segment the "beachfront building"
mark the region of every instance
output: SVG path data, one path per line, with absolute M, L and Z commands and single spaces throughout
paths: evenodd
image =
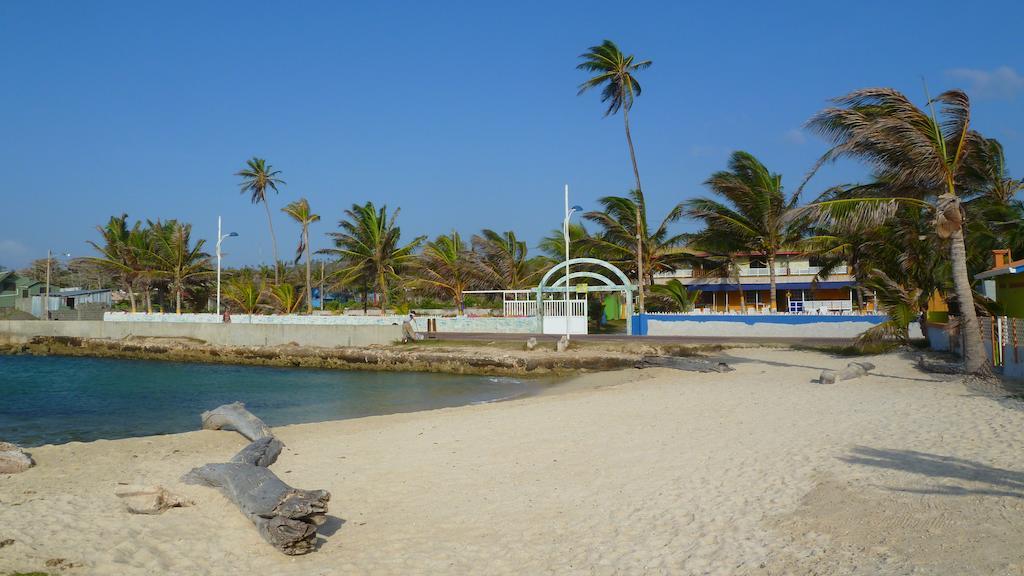
M 31 301 L 32 297 L 42 294 L 45 290 L 45 283 L 36 281 L 10 270 L 0 270 L 0 312 L 15 310 L 20 310 L 26 313 L 30 313 Z
M 704 254 L 697 254 L 690 265 L 673 271 L 656 274 L 655 283 L 663 284 L 674 278 L 691 290 L 701 290 L 695 309 L 699 312 L 716 313 L 740 313 L 745 303 L 747 313 L 770 311 L 770 272 L 765 259 L 756 255 L 736 255 L 730 264 Z M 837 314 L 855 311 L 873 311 L 875 307 L 870 293 L 864 290 L 860 306 L 856 301 L 856 282 L 846 265 L 834 267 L 827 278 L 819 277 L 822 267 L 817 259 L 798 252 L 782 252 L 776 257 L 775 268 L 777 295 L 776 310 L 780 312 Z M 745 301 L 741 303 L 741 291 Z
M 976 275 L 976 279 L 981 281 L 981 290 L 984 295 L 999 304 L 1004 315 L 1013 318 L 1024 318 L 1024 260 L 1013 261 L 1010 250 L 993 250 L 994 262 L 994 268 Z

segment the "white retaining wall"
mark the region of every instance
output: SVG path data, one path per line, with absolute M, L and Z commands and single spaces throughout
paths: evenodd
M 290 325 L 313 326 L 383 326 L 400 325 L 407 317 L 403 315 L 374 316 L 332 315 L 244 315 L 236 314 L 231 316 L 231 325 Z M 513 333 L 536 333 L 538 323 L 535 318 L 475 317 L 437 317 L 417 316 L 415 323 L 416 331 L 426 332 L 428 318 L 436 320 L 438 332 Z M 112 323 L 122 322 L 141 323 L 184 324 L 222 324 L 222 318 L 215 314 L 155 314 L 120 312 L 109 312 L 104 315 L 104 321 Z
M 313 347 L 346 347 L 390 344 L 402 338 L 401 327 L 389 325 L 337 326 L 303 326 L 285 325 L 131 322 L 75 321 L 0 321 L 0 343 L 25 343 L 36 337 L 64 337 L 121 340 L 133 337 L 158 338 L 185 338 L 223 346 L 274 346 L 294 344 Z

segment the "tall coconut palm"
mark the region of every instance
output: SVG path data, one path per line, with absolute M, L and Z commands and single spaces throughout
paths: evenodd
M 776 311 L 777 294 L 775 261 L 779 252 L 801 239 L 802 221 L 794 217 L 800 191 L 788 196 L 784 192 L 780 175 L 769 171 L 760 161 L 747 152 L 737 151 L 731 155 L 728 170 L 714 173 L 705 183 L 719 199 L 698 198 L 686 202 L 686 213 L 691 217 L 702 221 L 711 233 L 732 236 L 752 254 L 765 258 L 769 270 L 770 288 L 770 310 Z
M 586 241 L 591 253 L 610 262 L 623 269 L 635 272 L 639 280 L 639 293 L 643 294 L 648 286 L 653 285 L 654 274 L 673 270 L 690 257 L 681 249 L 687 238 L 687 234 L 670 234 L 669 227 L 683 216 L 683 203 L 677 204 L 670 210 L 654 230 L 650 230 L 644 194 L 638 189 L 630 192 L 628 196 L 606 196 L 598 200 L 604 210 L 584 213 L 584 219 L 596 223 L 601 230 Z M 644 312 L 638 299 L 638 312 Z M 640 238 L 641 242 L 634 242 L 634 238 Z
M 303 198 L 288 205 L 281 210 L 290 216 L 301 225 L 301 234 L 295 260 L 296 264 L 305 253 L 305 275 L 307 314 L 313 312 L 312 295 L 311 252 L 309 242 L 309 224 L 320 221 L 320 216 L 311 212 L 308 201 Z
M 481 270 L 475 254 L 470 251 L 457 232 L 453 231 L 452 234 L 439 236 L 433 241 L 426 243 L 414 267 L 416 278 L 414 284 L 428 294 L 452 298 L 460 314 L 464 312 L 463 292 L 476 287 L 480 280 Z
M 192 244 L 190 236 L 191 232 L 191 224 L 184 224 L 173 220 L 163 222 L 149 223 L 155 234 L 155 244 L 152 256 L 156 274 L 166 280 L 169 288 L 175 294 L 176 313 L 180 314 L 182 310 L 182 299 L 185 292 L 191 287 L 199 283 L 212 273 L 208 254 L 202 251 L 205 241 L 201 239 Z
M 138 254 L 132 249 L 130 238 L 133 232 L 137 232 L 140 225 L 136 223 L 134 229 L 130 229 L 127 224 L 127 213 L 119 216 L 112 216 L 105 226 L 96 226 L 103 239 L 102 245 L 92 241 L 87 242 L 101 255 L 97 257 L 91 257 L 87 259 L 114 273 L 120 285 L 128 294 L 132 313 L 137 312 L 137 305 L 135 293 L 135 283 L 138 272 Z
M 245 162 L 247 167 L 235 174 L 243 179 L 240 185 L 242 195 L 248 193 L 253 204 L 262 203 L 265 208 L 272 242 L 275 272 L 274 270 L 275 284 L 279 281 L 278 265 L 279 261 L 276 239 L 273 228 L 267 193 L 268 189 L 278 193 L 278 186 L 286 183 L 278 176 L 282 173 L 275 169 L 262 158 L 254 157 Z
M 400 272 L 415 260 L 414 252 L 426 237 L 420 236 L 405 244 L 401 245 L 401 231 L 396 222 L 399 212 L 397 208 L 389 217 L 386 206 L 377 207 L 370 201 L 363 205 L 354 204 L 351 209 L 345 211 L 346 218 L 339 222 L 340 232 L 329 233 L 335 244 L 335 248 L 323 249 L 317 252 L 339 257 L 341 267 L 336 274 L 340 283 L 366 282 L 366 286 L 375 289 L 380 296 L 379 304 L 382 311 L 386 309 L 391 289 L 400 278 Z
M 481 271 L 488 285 L 506 290 L 523 289 L 534 285 L 541 274 L 546 270 L 547 258 L 529 258 L 527 242 L 519 240 L 512 230 L 501 233 L 485 228 L 479 235 L 475 235 L 472 239 L 473 250 L 478 254 Z
M 622 109 L 626 137 L 636 183 L 636 190 L 642 194 L 642 189 L 635 151 L 630 132 L 629 112 L 636 98 L 641 95 L 641 87 L 634 74 L 651 66 L 652 60 L 635 61 L 635 55 L 625 56 L 613 41 L 605 40 L 600 45 L 592 47 L 579 57 L 584 60 L 576 68 L 595 75 L 578 86 L 578 96 L 593 88 L 602 87 L 601 100 L 609 104 L 604 116 L 613 115 Z M 644 284 L 645 270 L 641 255 L 644 250 L 642 245 L 643 241 L 639 228 L 635 234 L 636 250 L 636 265 L 639 290 L 638 299 L 638 308 L 641 313 L 644 309 Z M 641 221 L 640 206 L 636 205 L 637 212 L 634 217 L 636 221 Z
M 953 281 L 964 334 L 964 370 L 969 373 L 985 373 L 988 368 L 973 299 L 964 238 L 964 213 L 960 194 L 967 172 L 966 160 L 973 151 L 984 145 L 984 139 L 970 128 L 970 104 L 968 96 L 960 90 L 947 91 L 928 101 L 929 112 L 922 110 L 900 92 L 886 88 L 867 88 L 835 99 L 836 106 L 821 111 L 808 122 L 809 127 L 834 144 L 818 164 L 848 156 L 863 161 L 881 176 L 887 185 L 878 198 L 839 199 L 821 203 L 814 208 L 820 213 L 828 213 L 830 218 L 852 218 L 876 221 L 891 214 L 886 205 L 914 203 L 928 207 L 934 215 L 934 225 L 939 238 L 948 239 Z

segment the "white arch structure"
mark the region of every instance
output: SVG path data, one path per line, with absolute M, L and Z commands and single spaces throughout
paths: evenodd
M 588 291 L 599 292 L 624 292 L 626 300 L 626 335 L 631 335 L 632 331 L 633 301 L 633 291 L 637 289 L 636 285 L 630 284 L 628 277 L 617 267 L 606 261 L 593 258 L 575 258 L 559 263 L 549 270 L 541 280 L 537 289 L 537 309 L 538 318 L 542 332 L 543 322 L 543 293 L 565 293 L 571 289 L 567 282 L 577 278 L 588 278 L 602 281 L 604 285 L 588 287 Z M 582 265 L 587 264 L 600 266 L 611 272 L 621 283 L 617 284 L 611 279 L 600 273 L 588 271 L 577 271 L 564 274 L 549 286 L 547 285 L 552 276 L 568 266 Z

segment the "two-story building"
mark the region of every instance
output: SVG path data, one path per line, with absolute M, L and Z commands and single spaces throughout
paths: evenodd
M 697 253 L 691 266 L 656 275 L 655 283 L 665 283 L 674 278 L 691 290 L 702 290 L 701 295 L 696 305 L 696 309 L 707 312 L 741 312 L 741 304 L 745 304 L 747 311 L 765 311 L 770 309 L 770 272 L 765 259 L 756 255 L 743 254 L 735 256 L 730 264 Z M 856 282 L 846 266 L 834 267 L 827 278 L 818 277 L 822 269 L 816 258 L 795 251 L 778 253 L 775 265 L 777 297 L 776 310 L 781 312 L 802 313 L 839 313 L 860 310 L 872 311 L 875 307 L 870 294 L 863 294 L 864 301 L 859 307 L 856 302 Z

